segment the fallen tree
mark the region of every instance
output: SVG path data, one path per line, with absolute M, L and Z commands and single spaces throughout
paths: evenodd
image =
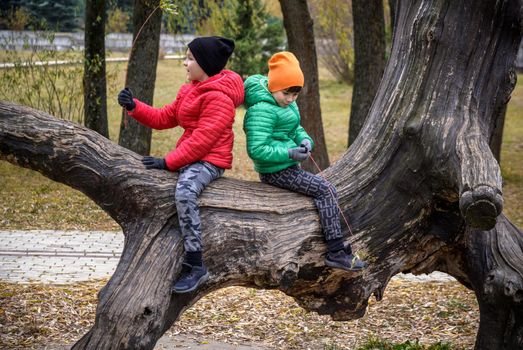
M 169 288 L 180 268 L 183 246 L 173 201 L 176 173 L 144 169 L 138 155 L 83 127 L 26 107 L 3 101 L 0 105 L 0 154 L 2 158 L 20 166 L 36 170 L 48 177 L 82 191 L 108 213 L 124 230 L 125 246 L 115 273 L 100 292 L 95 323 L 91 330 L 75 344 L 74 349 L 153 348 L 156 342 L 185 310 L 207 293 L 231 285 L 280 290 L 292 297 L 305 309 L 328 315 L 337 320 L 351 320 L 362 316 L 372 295 L 380 300 L 391 277 L 400 272 L 427 273 L 437 270 L 448 273 L 476 292 L 480 310 L 480 323 L 475 349 L 515 349 L 523 347 L 523 235 L 502 213 L 502 180 L 499 167 L 488 146 L 496 119 L 509 98 L 516 81 L 513 63 L 521 37 L 521 1 L 441 1 L 398 2 L 393 48 L 380 88 L 364 127 L 348 152 L 323 174 L 338 188 L 341 208 L 350 221 L 353 234 L 348 239 L 371 265 L 363 274 L 335 271 L 323 265 L 324 245 L 314 204 L 311 199 L 262 184 L 223 178 L 210 185 L 200 198 L 205 249 L 204 258 L 210 270 L 210 280 L 196 292 L 183 295 L 170 295 Z

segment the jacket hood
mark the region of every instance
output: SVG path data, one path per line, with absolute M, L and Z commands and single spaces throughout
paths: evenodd
M 247 109 L 248 108 L 260 102 L 265 102 L 278 106 L 272 95 L 268 89 L 268 77 L 261 75 L 254 75 L 247 78 L 244 84 L 245 90 L 245 101 L 244 103 Z
M 217 74 L 202 82 L 193 82 L 194 86 L 200 90 L 203 93 L 207 91 L 219 91 L 223 93 L 231 99 L 236 107 L 240 106 L 244 100 L 244 96 L 243 81 L 241 77 L 236 73 L 232 71 L 228 70 L 223 70 Z

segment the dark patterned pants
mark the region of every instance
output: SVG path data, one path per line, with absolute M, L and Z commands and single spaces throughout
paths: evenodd
M 224 169 L 215 166 L 207 162 L 200 161 L 184 167 L 180 169 L 179 177 L 176 187 L 175 198 L 179 222 L 182 234 L 184 238 L 184 247 L 186 252 L 191 252 L 202 251 L 203 246 L 201 239 L 201 224 L 197 199 L 207 185 L 224 174 Z
M 334 186 L 320 176 L 307 172 L 297 166 L 293 166 L 275 173 L 268 173 L 260 174 L 260 178 L 262 182 L 306 195 L 313 198 L 319 213 L 320 220 L 323 230 L 324 236 L 327 241 L 343 237 L 341 230 L 338 205 L 337 204 L 338 198 L 336 190 Z

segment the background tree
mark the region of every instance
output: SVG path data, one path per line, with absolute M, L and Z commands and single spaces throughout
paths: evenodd
M 107 21 L 105 28 L 107 33 L 127 33 L 130 22 L 130 15 L 118 7 L 108 10 Z
M 244 78 L 254 74 L 268 74 L 267 62 L 270 56 L 284 47 L 282 20 L 269 14 L 261 0 L 228 0 L 210 5 L 211 15 L 206 30 L 213 28 L 210 32 L 226 37 L 231 38 L 235 41 L 235 50 L 228 63 L 228 67 L 239 74 Z
M 186 0 L 177 2 L 177 15 L 167 13 L 163 18 L 164 29 L 170 33 L 191 33 L 193 34 L 200 31 L 205 32 L 205 30 L 202 31 L 202 26 L 205 26 L 206 20 L 213 14 L 211 10 L 215 7 L 213 1 L 199 0 Z M 216 35 L 216 28 L 214 28 L 211 35 Z M 223 0 L 218 2 L 222 5 L 227 0 Z M 221 7 L 216 6 L 217 10 L 221 10 Z
M 29 0 L 18 0 L 17 5 L 22 8 L 26 9 L 33 19 L 39 22 L 43 20 L 46 24 L 46 26 L 49 30 L 69 32 L 79 29 L 82 25 L 82 18 L 84 10 L 84 5 L 82 0 L 65 0 L 51 1 Z
M 13 1 L 5 1 L 7 2 L 0 7 L 0 29 L 4 29 L 16 31 L 21 31 L 27 28 L 32 21 L 31 16 L 27 10 L 21 7 L 15 6 Z
M 84 94 L 84 122 L 87 127 L 109 138 L 107 114 L 106 66 L 105 62 L 105 34 L 106 12 L 106 5 L 105 0 L 86 0 L 85 23 L 85 27 L 84 76 L 83 80 Z
M 136 0 L 133 13 L 133 46 L 131 50 L 128 65 L 125 86 L 131 88 L 135 97 L 148 104 L 153 105 L 154 89 L 156 77 L 156 70 L 159 51 L 159 43 L 161 26 L 162 12 L 159 8 L 150 16 L 153 12 L 160 4 L 160 0 L 142 1 Z M 151 129 L 142 125 L 132 118 L 128 117 L 126 111 L 123 109 L 119 137 L 119 144 L 141 155 L 147 155 L 150 151 L 150 147 L 152 131 Z M 137 35 L 141 28 L 140 36 Z M 148 22 L 142 27 L 146 20 Z
M 114 4 L 114 9 L 118 8 L 119 9 L 126 15 L 128 19 L 126 23 L 126 30 L 123 32 L 132 32 L 133 28 L 133 22 L 129 20 L 133 17 L 133 12 L 134 4 L 135 0 L 117 0 Z
M 385 54 L 386 50 L 383 0 L 353 0 L 352 5 L 354 32 L 354 49 L 355 55 L 354 76 L 354 80 L 348 137 L 348 145 L 350 145 L 356 138 L 369 111 L 375 95 L 378 89 L 385 66 Z
M 316 44 L 318 49 L 320 62 L 322 62 L 324 67 L 339 81 L 349 84 L 353 84 L 354 64 L 354 47 L 351 1 L 343 0 L 313 0 L 309 2 L 311 13 L 314 19 L 315 26 Z
M 324 135 L 321 113 L 319 91 L 319 82 L 317 56 L 314 37 L 313 21 L 310 14 L 306 0 L 280 0 L 283 16 L 283 21 L 287 36 L 289 51 L 293 52 L 297 57 L 304 74 L 305 80 L 305 85 L 297 101 L 300 111 L 302 125 L 313 139 L 315 143 L 313 154 L 313 158 L 317 164 L 322 170 L 329 166 L 329 160 Z M 318 169 L 310 159 L 302 163 L 302 167 L 310 172 L 317 173 Z

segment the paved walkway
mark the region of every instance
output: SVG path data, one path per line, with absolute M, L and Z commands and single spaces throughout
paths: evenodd
M 119 260 L 123 247 L 123 236 L 122 232 L 84 231 L 64 231 L 36 230 L 34 231 L 0 231 L 0 280 L 17 283 L 35 283 L 68 284 L 100 278 L 110 277 L 114 271 Z M 414 276 L 401 274 L 394 277 L 417 281 L 452 281 L 456 279 L 446 274 L 437 272 L 429 275 Z
M 123 245 L 123 234 L 119 232 L 50 231 L 37 231 L 0 231 L 0 280 L 18 283 L 33 283 L 67 284 L 99 278 L 110 277 L 114 271 L 119 260 Z

